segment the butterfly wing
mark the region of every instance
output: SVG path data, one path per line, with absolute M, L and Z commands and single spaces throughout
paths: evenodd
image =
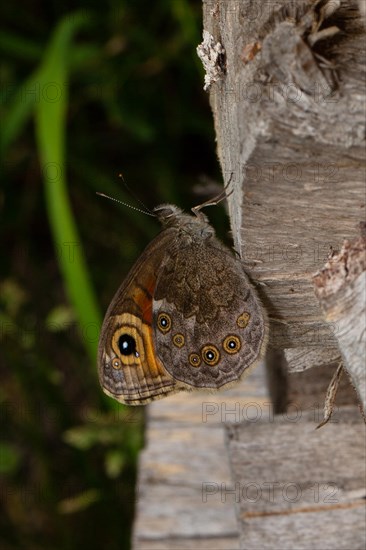
M 185 246 L 171 246 L 170 252 L 159 272 L 159 277 L 155 288 L 153 306 L 153 316 L 154 338 L 157 355 L 169 373 L 177 381 L 191 389 L 198 388 L 217 389 L 237 381 L 249 367 L 256 365 L 264 354 L 267 337 L 266 320 L 262 307 L 254 289 L 243 269 L 241 262 L 223 245 L 215 238 L 208 239 L 194 239 Z
M 129 273 L 115 295 L 106 313 L 101 332 L 98 354 L 98 367 L 100 382 L 105 393 L 121 402 L 131 405 L 140 405 L 180 390 L 179 385 L 169 373 L 165 370 L 161 361 L 156 355 L 154 350 L 152 326 L 152 304 L 158 272 L 170 243 L 174 237 L 175 231 L 171 229 L 165 229 L 155 238 L 144 251 Z

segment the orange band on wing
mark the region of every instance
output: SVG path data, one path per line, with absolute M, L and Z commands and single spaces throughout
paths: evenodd
M 136 286 L 133 292 L 133 299 L 137 306 L 141 309 L 142 315 L 142 322 L 151 326 L 152 324 L 152 309 L 153 295 L 155 288 L 156 284 L 156 280 L 153 276 L 147 281 L 143 281 L 148 284 Z

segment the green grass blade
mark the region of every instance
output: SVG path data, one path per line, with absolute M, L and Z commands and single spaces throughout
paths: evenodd
M 101 318 L 95 295 L 93 291 L 74 217 L 70 205 L 67 189 L 65 153 L 65 134 L 68 100 L 69 61 L 72 55 L 72 39 L 74 34 L 85 21 L 85 17 L 74 16 L 63 20 L 57 28 L 45 56 L 44 61 L 39 73 L 40 86 L 44 92 L 36 106 L 36 132 L 42 172 L 45 188 L 47 209 L 60 267 L 70 301 L 73 306 L 81 328 L 84 343 L 91 359 L 95 361 L 97 342 Z

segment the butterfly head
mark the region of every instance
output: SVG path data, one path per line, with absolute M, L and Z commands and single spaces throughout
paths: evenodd
M 184 213 L 181 209 L 174 205 L 168 204 L 163 204 L 154 208 L 153 211 L 156 216 L 163 226 L 168 227 L 192 229 L 194 232 L 199 231 L 204 236 L 209 236 L 214 234 L 214 230 L 209 224 L 208 218 L 200 211 L 194 212 L 195 215 Z

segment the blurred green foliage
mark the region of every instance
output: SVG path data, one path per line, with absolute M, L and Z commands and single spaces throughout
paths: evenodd
M 195 0 L 117 1 L 105 2 L 24 2 L 19 5 L 4 2 L 0 9 L 0 114 L 2 122 L 0 132 L 1 177 L 0 360 L 1 375 L 0 408 L 2 425 L 0 451 L 1 549 L 14 549 L 129 548 L 133 513 L 139 490 L 135 490 L 136 460 L 143 441 L 143 407 L 127 408 L 102 395 L 97 378 L 95 359 L 101 317 L 126 272 L 158 228 L 151 219 L 131 209 L 108 202 L 95 195 L 98 190 L 134 205 L 134 200 L 117 177 L 121 172 L 133 192 L 150 207 L 167 200 L 188 207 L 200 201 L 191 194 L 202 175 L 219 180 L 212 121 L 207 96 L 202 90 L 203 72 L 195 50 L 201 36 L 201 3 Z

